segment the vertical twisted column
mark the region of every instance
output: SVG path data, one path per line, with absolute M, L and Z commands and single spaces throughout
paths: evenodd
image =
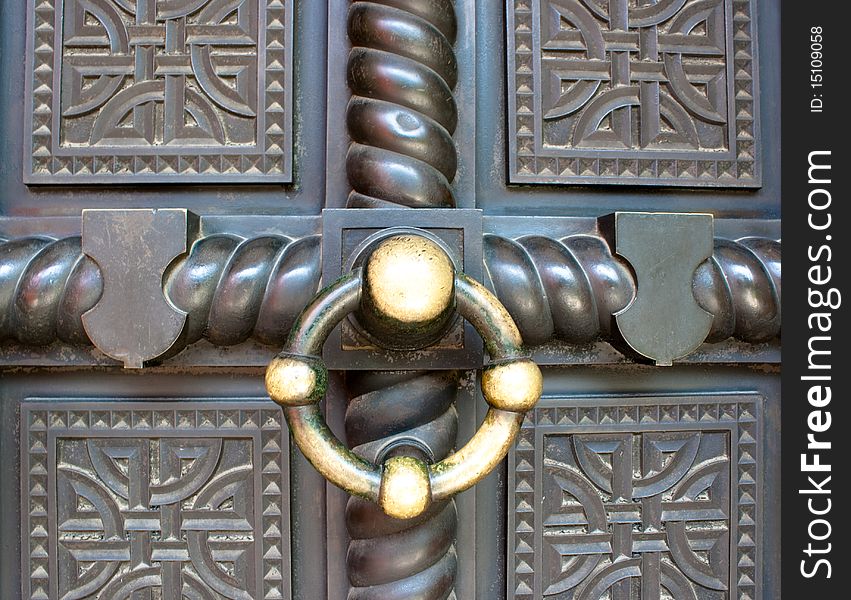
M 354 208 L 440 208 L 456 206 L 451 184 L 457 171 L 457 150 L 452 136 L 456 128 L 458 112 L 452 91 L 457 81 L 457 63 L 453 48 L 457 26 L 453 0 L 374 0 L 353 2 L 348 13 L 348 34 L 352 47 L 347 64 L 347 77 L 352 96 L 347 108 L 347 128 L 351 141 L 345 164 L 351 189 L 347 205 Z M 398 599 L 441 600 L 452 597 L 457 567 L 455 553 L 456 512 L 454 500 L 437 504 L 415 520 L 403 521 L 387 517 L 375 504 L 353 497 L 348 502 L 346 521 L 351 540 L 347 558 L 351 600 L 389 600 Z M 456 373 L 373 373 L 350 374 L 347 381 L 352 398 L 345 419 L 348 442 L 361 455 L 377 462 L 396 454 L 413 455 L 430 462 L 442 459 L 455 447 L 458 417 L 453 406 L 458 385 Z
M 453 0 L 375 0 L 352 2 L 348 17 L 348 34 L 352 45 L 347 68 L 348 83 L 352 94 L 347 110 L 347 128 L 352 142 L 347 155 L 346 168 L 352 190 L 348 203 L 348 207 L 453 207 L 455 203 L 451 186 L 457 167 L 456 147 L 452 138 L 457 122 L 457 108 L 452 92 L 457 80 L 457 63 L 453 48 L 456 32 L 456 23 Z
M 357 497 L 350 497 L 346 512 L 346 523 L 351 539 L 346 557 L 350 583 L 349 600 L 442 600 L 455 597 L 453 590 L 457 566 L 454 545 L 456 526 L 456 510 L 454 500 L 437 503 L 420 516 L 409 520 L 400 520 L 389 517 L 374 503 Z M 439 461 L 453 451 L 457 433 L 457 414 L 454 405 L 458 383 L 458 372 L 367 372 L 347 374 L 350 399 L 345 418 L 347 440 L 356 453 L 376 463 L 395 455 L 415 456 L 425 461 Z

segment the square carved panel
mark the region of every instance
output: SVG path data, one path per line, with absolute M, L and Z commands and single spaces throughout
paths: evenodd
M 608 597 L 612 600 L 646 600 L 664 598 L 680 600 L 756 600 L 761 599 L 762 397 L 751 395 L 548 399 L 526 417 L 517 444 L 509 454 L 508 598 L 573 600 Z
M 287 474 L 288 444 L 281 410 L 270 402 L 247 401 L 237 402 L 27 402 L 22 405 L 21 448 L 23 564 L 23 597 L 27 599 L 168 598 L 241 599 L 289 598 L 289 527 Z
M 285 182 L 291 179 L 292 133 L 292 0 L 30 0 L 29 19 L 27 102 L 24 178 L 27 183 L 60 183 L 64 184 L 170 182 Z
M 508 0 L 508 129 L 510 181 L 520 183 L 630 184 L 678 186 L 759 187 L 761 182 L 754 0 Z

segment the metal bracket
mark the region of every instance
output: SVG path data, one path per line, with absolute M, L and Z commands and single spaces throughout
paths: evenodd
M 693 290 L 693 278 L 699 265 L 713 254 L 713 217 L 709 214 L 643 213 L 617 212 L 614 216 L 615 244 L 616 252 L 630 263 L 635 273 L 636 291 L 633 301 L 615 315 L 618 328 L 627 344 L 641 355 L 652 359 L 660 366 L 670 366 L 674 360 L 686 356 L 700 346 L 710 332 L 714 317 L 697 303 Z
M 123 362 L 126 368 L 141 368 L 145 363 L 166 353 L 178 339 L 185 324 L 187 313 L 175 307 L 163 294 L 163 277 L 170 263 L 188 250 L 198 228 L 198 217 L 184 209 L 154 209 L 108 210 L 84 210 L 82 214 L 82 250 L 99 266 L 103 279 L 103 293 L 97 304 L 81 317 L 86 333 L 97 348 L 110 357 Z

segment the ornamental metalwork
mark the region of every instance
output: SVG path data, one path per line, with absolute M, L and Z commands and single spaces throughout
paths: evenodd
M 510 178 L 517 182 L 564 183 L 615 183 L 734 187 L 758 187 L 760 183 L 757 81 L 752 0 L 534 0 L 509 2 L 508 34 Z
M 761 468 L 760 437 L 761 397 L 736 395 L 707 397 L 601 398 L 547 400 L 527 417 L 509 461 L 509 554 L 514 565 L 509 570 L 508 589 L 510 598 L 645 600 L 663 598 L 682 600 L 752 599 L 760 597 L 759 555 Z
M 30 31 L 31 56 L 28 86 L 31 144 L 26 144 L 25 179 L 33 183 L 73 183 L 116 182 L 132 176 L 133 181 L 209 180 L 230 181 L 289 181 L 291 166 L 291 2 L 284 0 L 50 0 L 32 3 Z
M 25 402 L 22 407 L 22 428 L 23 526 L 24 570 L 29 576 L 24 585 L 24 597 L 75 599 L 146 597 L 252 600 L 262 598 L 289 598 L 289 542 L 286 486 L 287 450 L 280 409 L 267 402 L 50 402 Z

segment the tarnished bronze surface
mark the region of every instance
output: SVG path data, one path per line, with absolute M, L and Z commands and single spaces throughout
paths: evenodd
M 714 316 L 702 308 L 697 301 L 690 285 L 697 267 L 712 255 L 713 220 L 710 214 L 634 213 L 615 213 L 614 220 L 617 253 L 629 261 L 635 275 L 637 292 L 631 303 L 615 315 L 619 331 L 628 345 L 641 355 L 651 359 L 661 366 L 671 366 L 674 361 L 694 351 L 708 337 Z
M 292 179 L 293 24 L 293 1 L 272 3 L 250 0 L 224 4 L 215 0 L 196 0 L 188 2 L 126 2 L 122 0 L 100 0 L 94 9 L 87 0 L 51 0 L 29 3 L 32 19 L 27 84 L 27 123 L 30 151 L 25 153 L 24 181 L 35 183 L 60 183 L 64 185 L 169 182 L 284 182 Z M 54 29 L 64 34 L 54 38 Z
M 456 145 L 452 137 L 457 124 L 458 111 L 452 90 L 457 83 L 458 67 L 453 46 L 457 29 L 454 0 L 437 0 L 421 3 L 404 0 L 354 1 L 348 10 L 347 32 L 351 46 L 346 73 L 351 95 L 346 111 L 346 125 L 351 142 L 346 159 L 346 169 L 351 190 L 348 200 L 348 207 L 452 207 L 456 204 L 452 185 L 457 169 Z
M 51 600 L 112 596 L 322 600 L 476 600 L 578 597 L 778 598 L 779 531 L 780 189 L 778 10 L 765 0 L 414 0 L 0 0 L 0 138 L 8 143 L 0 173 L 0 493 L 3 504 L 0 597 Z M 386 297 L 343 275 L 365 266 L 374 242 L 396 227 L 415 228 L 446 251 L 457 269 L 492 291 L 517 327 L 499 330 L 507 315 L 477 309 L 487 297 L 475 282 L 450 274 L 451 293 L 423 304 L 445 312 L 374 308 Z M 716 226 L 712 252 L 693 271 L 692 237 L 657 226 L 622 245 L 603 225 L 619 210 L 645 215 L 711 213 Z M 139 228 L 132 219 L 80 233 L 83 209 L 187 210 L 199 216 L 198 234 L 174 239 L 166 227 Z M 527 356 L 489 342 L 492 363 L 481 372 L 484 344 L 470 322 L 509 347 L 524 342 L 544 372 L 546 397 L 523 416 L 541 387 Z M 363 496 L 351 496 L 329 485 L 280 428 L 285 416 L 307 452 Z M 269 369 L 268 392 L 284 406 L 264 402 L 262 371 L 295 328 L 298 343 Z M 436 277 L 403 271 L 398 292 L 426 301 L 416 286 Z M 144 367 L 127 372 L 113 356 L 135 344 Z M 670 357 L 688 351 L 665 370 L 641 363 Z M 321 287 L 330 285 L 328 296 L 296 319 Z M 82 251 L 93 237 L 101 237 L 97 261 Z M 463 488 L 492 468 L 471 492 L 432 502 Z M 167 251 L 186 241 L 186 250 L 168 264 Z M 108 314 L 86 330 L 83 314 Z M 655 259 L 673 255 L 673 272 Z M 629 306 L 632 324 L 614 317 Z M 494 465 L 509 446 L 508 465 Z M 182 327 L 168 316 L 185 312 Z
M 732 2 L 689 0 L 647 3 L 618 0 L 608 3 L 579 3 L 566 0 L 507 0 L 509 144 L 510 177 L 512 182 L 737 187 L 758 187 L 761 183 L 759 115 L 759 82 L 756 73 L 755 0 L 736 0 Z
M 87 334 L 98 349 L 130 368 L 141 368 L 145 362 L 162 356 L 174 346 L 183 330 L 187 314 L 169 302 L 162 291 L 162 281 L 171 261 L 187 251 L 197 225 L 197 217 L 182 209 L 153 210 L 149 209 L 126 210 L 105 209 L 83 211 L 82 251 L 99 266 L 103 279 L 103 292 L 96 305 L 80 317 Z
M 350 495 L 344 503 L 349 540 L 344 563 L 348 574 L 347 591 L 350 598 L 444 598 L 456 584 L 458 563 L 456 548 L 461 540 L 459 536 L 456 499 L 435 503 L 417 517 L 404 520 L 390 517 L 376 503 Z M 474 423 L 460 423 L 456 401 L 469 384 L 462 382 L 458 371 L 369 371 L 346 373 L 346 388 L 350 398 L 345 413 L 345 438 L 355 454 L 375 462 L 394 456 L 410 456 L 429 462 L 440 461 L 454 450 L 459 429 L 469 430 Z M 473 523 L 467 518 L 463 528 L 468 531 Z

